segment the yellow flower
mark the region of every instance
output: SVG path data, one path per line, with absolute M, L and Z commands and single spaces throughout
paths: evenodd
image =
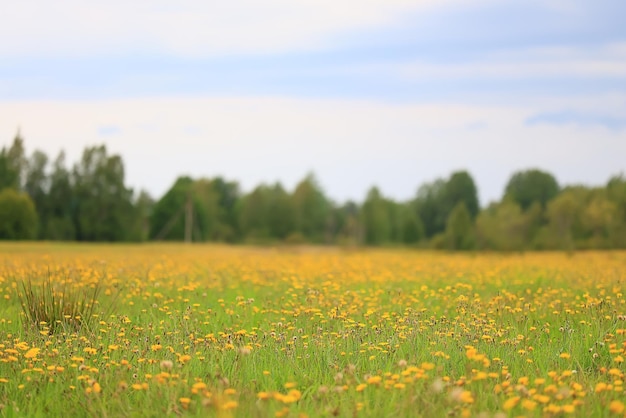
M 367 379 L 367 383 L 370 384 L 374 385 L 378 384 L 382 381 L 382 377 L 380 376 L 372 376 Z
M 623 414 L 624 411 L 626 407 L 625 406 L 622 402 L 618 400 L 613 400 L 609 405 L 609 411 L 615 414 Z
M 503 409 L 508 411 L 509 410 L 513 409 L 519 402 L 520 401 L 520 397 L 516 396 L 506 400 L 503 405 Z
M 191 399 L 186 397 L 182 397 L 178 399 L 184 409 L 188 409 L 190 402 L 191 404 Z
M 474 403 L 474 398 L 471 392 L 466 390 L 461 393 L 459 399 L 462 403 L 467 403 L 469 404 Z
M 205 383 L 201 382 L 197 382 L 192 385 L 191 393 L 196 394 L 200 393 L 200 391 L 206 389 L 207 387 L 207 385 Z
M 237 408 L 238 404 L 236 401 L 231 401 L 233 400 L 225 402 L 221 405 L 221 409 L 226 410 Z
M 262 400 L 266 400 L 272 397 L 272 394 L 267 392 L 260 392 L 257 394 L 257 398 Z
M 530 411 L 533 411 L 535 408 L 537 404 L 536 402 L 529 399 L 524 399 L 521 404 L 523 409 Z
M 39 354 L 40 350 L 39 348 L 32 348 L 28 350 L 24 355 L 25 358 L 30 359 L 37 358 L 35 357 Z

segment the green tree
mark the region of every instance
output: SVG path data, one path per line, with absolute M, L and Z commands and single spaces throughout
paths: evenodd
M 24 191 L 30 196 L 34 203 L 38 214 L 39 222 L 39 237 L 44 238 L 47 227 L 47 223 L 49 216 L 49 198 L 48 194 L 50 186 L 50 179 L 46 172 L 48 161 L 48 157 L 43 151 L 35 151 L 28 161 L 25 172 Z
M 292 195 L 296 217 L 296 229 L 307 239 L 313 242 L 324 242 L 327 236 L 327 231 L 331 210 L 331 205 L 313 174 L 308 174 L 296 187 Z
M 332 210 L 334 223 L 333 236 L 335 241 L 339 244 L 343 245 L 354 246 L 362 244 L 363 238 L 363 227 L 360 218 L 361 218 L 359 205 L 353 201 L 349 201 L 344 204 L 333 208 Z
M 459 171 L 452 173 L 448 180 L 439 179 L 431 183 L 424 184 L 419 188 L 415 202 L 418 215 L 423 223 L 425 232 L 427 237 L 432 237 L 437 234 L 444 232 L 446 228 L 447 221 L 452 211 L 460 202 L 464 203 L 473 221 L 477 215 L 479 210 L 477 190 L 474 180 L 467 171 Z
M 474 228 L 472 224 L 471 215 L 465 204 L 465 202 L 461 201 L 454 207 L 449 216 L 446 225 L 445 235 L 448 249 L 455 250 L 469 250 L 473 248 L 475 243 Z
M 132 224 L 136 218 L 132 201 L 132 190 L 126 187 L 124 182 L 125 172 L 122 158 L 117 155 L 108 156 L 105 145 L 86 148 L 79 163 L 75 165 L 73 172 L 73 180 L 76 208 L 74 214 L 74 223 L 76 230 L 76 238 L 81 241 L 123 241 L 131 239 Z
M 133 203 L 135 210 L 136 219 L 133 223 L 133 230 L 130 236 L 133 241 L 145 241 L 149 239 L 150 235 L 150 219 L 155 202 L 148 192 L 143 189 L 136 197 Z
M 532 218 L 524 214 L 518 204 L 510 199 L 506 199 L 498 203 L 493 203 L 479 214 L 476 221 L 476 242 L 479 249 L 487 249 L 503 251 L 519 251 L 525 249 L 529 243 L 529 225 Z
M 18 130 L 12 144 L 9 148 L 3 147 L 0 151 L 0 190 L 8 187 L 16 190 L 20 190 L 22 186 L 23 175 L 26 167 L 26 162 L 24 146 L 24 142 Z
M 626 248 L 626 178 L 622 175 L 611 177 L 607 184 L 606 189 L 608 199 L 614 204 L 617 212 L 612 232 L 611 242 L 612 247 L 622 248 Z
M 49 188 L 47 196 L 47 201 L 45 205 L 46 213 L 45 229 L 42 234 L 45 239 L 54 240 L 62 240 L 67 241 L 76 239 L 73 217 L 77 206 L 77 200 L 74 193 L 74 189 L 71 179 L 71 175 L 66 167 L 65 160 L 65 154 L 62 150 L 53 163 L 51 172 L 49 178 Z
M 255 241 L 265 241 L 269 240 L 271 236 L 269 223 L 268 223 L 271 195 L 271 191 L 268 186 L 261 184 L 241 200 L 239 211 L 239 224 L 242 235 L 245 239 Z
M 36 239 L 37 231 L 37 215 L 34 204 L 28 195 L 17 191 L 11 188 L 6 188 L 0 192 L 0 239 L 17 240 Z
M 210 180 L 203 179 L 195 181 L 191 177 L 184 176 L 178 178 L 173 185 L 160 200 L 155 203 L 152 209 L 150 217 L 150 237 L 157 240 L 170 240 L 181 241 L 185 239 L 186 222 L 190 222 L 193 241 L 205 241 L 214 239 L 217 229 L 219 211 L 217 194 L 213 188 Z M 191 213 L 187 212 L 189 202 L 191 206 Z M 191 220 L 185 218 L 191 214 Z
M 581 207 L 581 203 L 574 190 L 566 190 L 553 199 L 548 203 L 547 212 L 549 223 L 547 230 L 550 235 L 548 238 L 550 243 L 547 246 L 559 248 L 564 250 L 571 251 L 575 249 L 575 240 L 574 227 Z
M 469 212 L 471 219 L 475 219 L 479 211 L 479 204 L 477 188 L 471 175 L 466 171 L 453 172 L 446 184 L 444 190 L 446 208 L 449 214 L 460 202 L 463 202 Z
M 377 187 L 372 187 L 369 191 L 361 211 L 362 221 L 365 233 L 365 242 L 370 245 L 380 245 L 389 242 L 391 231 L 391 226 L 387 202 L 382 196 Z
M 447 208 L 445 193 L 446 182 L 442 179 L 438 179 L 431 183 L 424 183 L 418 190 L 415 204 L 418 216 L 423 222 L 425 234 L 429 238 L 445 230 L 445 226 L 449 211 Z
M 592 192 L 589 200 L 583 208 L 580 218 L 581 228 L 583 231 L 582 238 L 586 238 L 584 245 L 587 248 L 611 248 L 615 243 L 614 233 L 620 229 L 618 211 L 617 205 L 608 198 L 605 189 L 597 189 Z
M 267 215 L 267 223 L 270 236 L 275 239 L 284 240 L 295 232 L 296 224 L 296 213 L 293 201 L 290 195 L 284 189 L 280 183 L 276 183 L 273 188 L 268 190 Z
M 241 197 L 238 182 L 227 181 L 220 177 L 218 177 L 212 180 L 212 186 L 214 191 L 217 195 L 217 200 L 219 207 L 219 221 L 215 233 L 215 238 L 219 241 L 234 242 L 237 238 L 238 232 L 238 218 L 236 208 Z
M 419 243 L 424 237 L 424 227 L 422 222 L 417 213 L 411 204 L 407 204 L 402 207 L 401 224 L 401 242 L 408 245 L 413 245 Z
M 219 202 L 220 197 L 213 181 L 209 179 L 198 179 L 193 184 L 191 190 L 193 197 L 193 218 L 194 222 L 193 227 L 196 240 L 205 241 L 214 241 L 219 239 L 220 229 L 220 222 L 221 210 Z
M 506 185 L 505 192 L 505 196 L 507 196 L 520 205 L 524 212 L 534 203 L 539 202 L 544 209 L 548 202 L 557 196 L 560 190 L 558 183 L 553 175 L 547 172 L 536 169 L 529 169 L 531 170 L 520 171 L 513 174 Z

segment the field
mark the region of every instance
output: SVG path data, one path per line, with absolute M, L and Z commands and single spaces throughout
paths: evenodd
M 402 250 L 264 249 L 242 247 L 165 245 L 127 246 L 89 246 L 26 244 L 0 246 L 0 402 L 1 416 L 227 416 L 256 417 L 343 416 L 385 417 L 624 416 L 626 401 L 623 384 L 626 354 L 625 253 L 451 254 Z M 98 304 L 79 306 L 79 313 L 55 312 L 49 322 L 32 323 L 22 312 L 22 304 L 57 305 L 61 294 L 74 305 L 95 295 Z M 55 293 L 57 299 L 25 300 L 30 288 L 34 297 Z

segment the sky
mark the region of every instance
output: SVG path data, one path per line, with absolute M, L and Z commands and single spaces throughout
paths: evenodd
M 237 179 L 245 191 L 277 180 L 290 190 L 308 173 L 313 171 L 327 195 L 339 202 L 349 199 L 362 201 L 371 185 L 379 187 L 386 196 L 400 200 L 413 198 L 420 185 L 465 169 L 475 178 L 482 204 L 500 199 L 509 176 L 517 170 L 539 168 L 551 172 L 561 184 L 604 185 L 610 177 L 626 171 L 626 2 L 619 0 L 233 0 L 227 2 L 180 0 L 87 1 L 83 0 L 0 2 L 0 146 L 9 146 L 19 128 L 29 153 L 39 148 L 54 158 L 62 148 L 72 164 L 87 146 L 106 144 L 109 152 L 124 156 L 127 184 L 160 197 L 180 175 Z

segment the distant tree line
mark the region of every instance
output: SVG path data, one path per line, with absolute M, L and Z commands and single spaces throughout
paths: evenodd
M 455 250 L 521 251 L 525 250 L 626 248 L 626 180 L 622 175 L 611 178 L 604 187 L 560 186 L 551 173 L 535 169 L 514 173 L 508 182 L 501 200 L 480 209 L 475 182 L 467 171 L 459 171 L 421 186 L 413 200 L 399 202 L 384 196 L 378 188 L 372 186 L 362 203 L 353 202 L 337 203 L 328 198 L 312 174 L 307 175 L 290 193 L 279 183 L 271 185 L 261 184 L 249 193 L 242 193 L 238 183 L 218 177 L 211 179 L 178 178 L 170 189 L 157 201 L 143 191 L 135 192 L 125 184 L 125 169 L 121 156 L 109 154 L 104 145 L 85 148 L 78 162 L 69 168 L 62 150 L 52 161 L 42 150 L 27 155 L 22 137 L 18 133 L 11 146 L 0 149 L 0 239 L 30 239 L 76 241 L 134 242 L 154 240 L 269 244 L 274 243 L 298 244 L 302 243 L 376 246 L 399 245 Z

